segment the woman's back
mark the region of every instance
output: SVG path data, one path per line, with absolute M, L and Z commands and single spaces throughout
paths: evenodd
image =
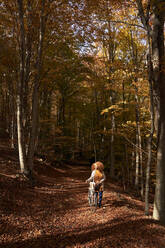
M 94 181 L 95 183 L 99 183 L 102 178 L 103 180 L 103 173 L 97 169 L 95 170 Z

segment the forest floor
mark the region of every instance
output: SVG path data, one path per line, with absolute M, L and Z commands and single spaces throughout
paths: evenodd
M 117 184 L 110 182 L 108 178 L 106 182 L 102 208 L 93 211 L 88 205 L 87 195 L 88 189 L 88 185 L 84 182 L 90 176 L 90 167 L 78 164 L 71 165 L 67 164 L 63 166 L 54 167 L 45 162 L 40 161 L 36 162 L 35 166 L 36 186 L 32 187 L 25 179 L 16 177 L 19 166 L 16 153 L 1 143 L 0 148 L 0 247 L 5 248 L 68 248 L 74 247 L 95 248 L 127 248 L 165 248 L 165 226 L 161 225 L 150 217 L 144 216 L 144 203 L 132 195 L 122 191 L 122 188 Z

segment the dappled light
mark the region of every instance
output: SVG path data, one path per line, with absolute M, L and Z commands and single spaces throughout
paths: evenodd
M 127 248 L 165 248 L 165 98 L 165 0 L 32 0 L 0 0 L 0 7 L 0 248 L 82 248 Z
M 17 181 L 14 176 L 17 172 L 14 169 L 14 159 L 10 166 L 5 166 L 4 172 L 0 174 L 0 182 L 1 186 L 0 191 L 1 197 L 0 202 L 1 206 L 0 213 L 1 218 L 0 229 L 0 247 L 28 247 L 39 247 L 43 248 L 48 247 L 53 248 L 58 247 L 127 247 L 162 248 L 165 243 L 165 228 L 151 218 L 151 216 L 147 217 L 144 216 L 144 203 L 138 198 L 133 196 L 133 192 L 123 192 L 121 185 L 115 183 L 107 182 L 103 196 L 102 208 L 93 209 L 89 207 L 87 198 L 88 186 L 84 181 L 89 177 L 90 171 L 90 166 L 64 164 L 61 169 L 54 167 L 52 172 L 52 165 L 42 163 L 35 163 L 35 172 L 36 184 L 32 187 L 26 179 L 17 178 Z M 41 172 L 41 168 L 46 168 L 47 173 L 44 176 Z M 5 175 L 7 172 L 11 174 L 10 181 Z M 152 212 L 152 208 L 150 208 L 150 216 Z

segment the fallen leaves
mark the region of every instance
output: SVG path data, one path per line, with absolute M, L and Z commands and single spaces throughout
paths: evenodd
M 101 209 L 93 210 L 88 206 L 88 201 L 87 197 L 88 185 L 84 183 L 85 179 L 89 176 L 90 172 L 89 168 L 76 165 L 72 166 L 66 166 L 60 170 L 53 169 L 53 175 L 49 176 L 50 172 L 43 175 L 37 163 L 36 172 L 38 183 L 33 189 L 25 182 L 21 182 L 12 177 L 9 179 L 1 175 L 0 180 L 1 187 L 0 192 L 1 197 L 0 201 L 1 205 L 0 214 L 1 219 L 0 226 L 0 247 L 7 248 L 11 247 L 38 248 L 63 248 L 102 247 L 104 248 L 109 247 L 114 248 L 118 247 L 123 248 L 129 247 L 134 248 L 161 248 L 165 247 L 165 228 L 150 218 L 144 216 L 144 203 L 122 192 L 119 186 L 109 183 L 107 178 L 106 187 L 103 198 L 103 206 Z M 50 167 L 47 165 L 47 171 Z

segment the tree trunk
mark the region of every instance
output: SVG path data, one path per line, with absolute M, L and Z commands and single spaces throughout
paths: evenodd
M 108 83 L 111 89 L 110 92 L 110 105 L 111 107 L 114 103 L 115 105 L 115 98 L 116 94 L 113 90 L 113 85 L 114 83 L 112 79 L 111 80 L 112 75 L 114 72 L 113 64 L 115 59 L 116 53 L 116 46 L 115 42 L 114 37 L 115 30 L 112 27 L 112 25 L 108 19 L 107 21 L 107 26 L 108 32 L 107 41 L 105 36 L 105 40 L 103 42 L 103 46 L 107 51 L 106 58 L 108 63 L 106 64 L 108 65 L 106 69 L 108 77 Z M 113 178 L 114 178 L 115 162 L 115 147 L 114 149 L 115 141 L 115 129 L 116 125 L 115 120 L 115 115 L 112 110 L 111 113 L 111 117 L 110 115 L 111 121 L 111 128 L 110 147 L 110 177 Z M 107 11 L 109 7 L 109 3 L 107 3 Z
M 136 176 L 135 185 L 138 190 L 139 178 L 139 171 L 140 173 L 140 184 L 141 188 L 140 189 L 141 196 L 143 199 L 144 193 L 143 175 L 142 154 L 142 143 L 141 138 L 140 121 L 140 117 L 139 104 L 138 93 L 138 89 L 139 88 L 135 87 L 135 91 L 136 91 L 135 95 L 136 107 L 136 126 L 137 130 L 136 139 L 136 147 L 137 145 L 136 152 L 137 161 L 136 166 Z
M 136 111 L 135 109 L 136 113 L 136 166 L 135 181 L 135 185 L 136 189 L 139 189 L 139 173 L 140 151 L 140 124 L 139 109 L 138 93 L 137 87 L 135 87 L 135 95 L 136 107 Z
M 114 178 L 114 174 L 115 160 L 115 153 L 114 144 L 115 140 L 114 136 L 115 130 L 115 117 L 113 113 L 111 115 L 111 121 L 112 125 L 111 130 L 112 130 L 111 132 L 110 147 L 110 155 L 111 153 L 110 158 L 110 174 L 111 178 Z
M 154 17 L 154 24 L 152 38 L 152 43 L 153 63 L 154 83 L 158 85 L 159 89 L 160 105 L 160 111 L 159 109 L 160 115 L 160 133 L 158 137 L 159 138 L 158 143 L 157 161 L 156 180 L 156 184 L 154 204 L 154 208 L 153 215 L 154 219 L 158 220 L 163 223 L 165 224 L 165 168 L 164 164 L 165 158 L 165 107 L 165 79 L 164 48 L 164 22 L 163 17 L 159 16 L 155 10 Z
M 28 100 L 29 94 L 29 84 L 30 78 L 31 64 L 32 46 L 32 34 L 34 31 L 32 28 L 32 8 L 31 4 L 32 2 L 33 1 L 29 0 L 27 2 L 27 33 L 25 41 L 26 50 L 25 57 L 25 75 L 24 92 L 23 101 L 24 109 L 23 113 L 24 127 L 25 137 L 27 141 L 29 139 L 29 135 L 30 129 L 29 131 L 30 121 L 30 105 Z
M 132 154 L 131 163 L 131 167 L 130 180 L 132 186 L 134 183 L 134 170 L 135 158 L 135 154 L 134 147 L 132 147 Z
M 94 95 L 95 103 L 96 111 L 95 109 L 96 113 L 96 124 L 99 125 L 100 117 L 100 112 L 98 102 L 98 96 L 97 89 L 94 89 Z
M 36 72 L 34 82 L 34 86 L 32 104 L 32 120 L 30 138 L 28 150 L 28 167 L 31 173 L 32 173 L 33 169 L 33 161 L 35 148 L 38 128 L 38 107 L 39 89 L 39 85 L 41 72 L 42 58 L 43 43 L 45 27 L 45 18 L 44 14 L 45 6 L 45 0 L 42 0 L 42 5 L 40 21 L 39 39 L 38 46 L 38 52 L 36 64 Z
M 138 90 L 138 86 L 135 85 L 135 99 L 136 107 L 135 111 L 136 115 L 136 169 L 135 182 L 135 186 L 138 191 L 139 191 L 139 174 L 140 176 L 140 183 L 141 189 L 140 191 L 142 198 L 144 193 L 143 179 L 143 175 L 142 158 L 142 145 L 141 138 L 140 119 L 140 114 L 139 101 Z M 130 33 L 131 37 L 132 59 L 135 68 L 134 71 L 136 76 L 135 76 L 134 80 L 137 84 L 138 64 L 139 64 L 137 51 L 137 47 L 133 40 L 133 34 L 131 29 Z
M 80 120 L 76 120 L 76 148 L 78 152 L 80 149 Z
M 62 100 L 61 103 L 62 101 L 61 106 L 61 115 L 62 119 L 61 117 L 61 122 L 63 130 L 63 135 L 65 135 L 65 115 L 66 101 L 64 93 L 65 94 L 64 92 L 62 96 Z
M 126 182 L 126 186 L 129 187 L 130 181 L 130 169 L 128 157 L 128 145 L 125 143 L 124 147 L 125 145 L 125 170 L 127 175 L 126 176 L 126 180 L 127 178 Z
M 20 76 L 18 80 L 17 95 L 17 125 L 18 143 L 19 159 L 21 172 L 24 173 L 26 173 L 25 154 L 24 138 L 23 127 L 23 118 L 22 120 L 23 114 L 23 96 L 24 80 L 25 60 L 25 38 L 24 29 L 23 10 L 23 1 L 21 0 L 17 0 L 19 12 L 19 16 L 20 36 L 20 48 L 19 46 L 20 54 L 19 52 L 20 58 Z
M 25 174 L 27 173 L 26 169 L 25 160 L 25 152 L 23 144 L 24 144 L 23 139 L 22 121 L 21 114 L 21 109 L 22 109 L 20 97 L 18 94 L 17 99 L 17 128 L 18 140 L 18 144 L 19 158 L 21 173 L 25 173 Z
M 153 81 L 152 83 L 153 75 L 153 71 L 151 57 L 150 39 L 149 35 L 148 37 L 149 53 L 147 57 L 148 69 L 149 86 L 150 102 L 150 111 L 151 121 L 150 134 L 148 140 L 148 157 L 146 169 L 146 174 L 145 191 L 145 215 L 149 215 L 149 198 L 150 178 L 150 174 L 152 158 L 152 142 L 154 131 L 154 110 L 153 93 L 153 85 L 152 87 Z
M 142 151 L 142 146 L 141 135 L 141 131 L 139 134 L 139 146 L 140 152 L 139 150 L 140 158 L 140 187 L 141 185 L 140 191 L 141 197 L 143 200 L 144 194 L 144 187 L 143 172 L 143 158 L 142 154 L 143 156 Z
M 136 0 L 141 20 L 152 42 L 152 54 L 153 76 L 153 88 L 154 98 L 155 116 L 158 116 L 158 122 L 155 128 L 157 129 L 158 137 L 157 165 L 156 174 L 156 184 L 154 204 L 153 218 L 165 224 L 165 165 L 164 167 L 165 156 L 165 107 L 164 109 L 165 103 L 165 75 L 164 52 L 164 21 L 165 17 L 164 10 L 164 6 L 165 4 L 163 0 L 152 1 L 152 27 L 150 26 L 149 21 L 150 13 L 149 15 L 150 7 L 150 0 L 148 5 L 146 14 L 145 16 L 143 6 L 141 0 Z
M 135 173 L 135 188 L 138 189 L 139 185 L 139 152 L 138 145 L 139 147 L 138 138 L 138 134 L 136 129 L 136 151 L 135 162 L 136 166 Z

